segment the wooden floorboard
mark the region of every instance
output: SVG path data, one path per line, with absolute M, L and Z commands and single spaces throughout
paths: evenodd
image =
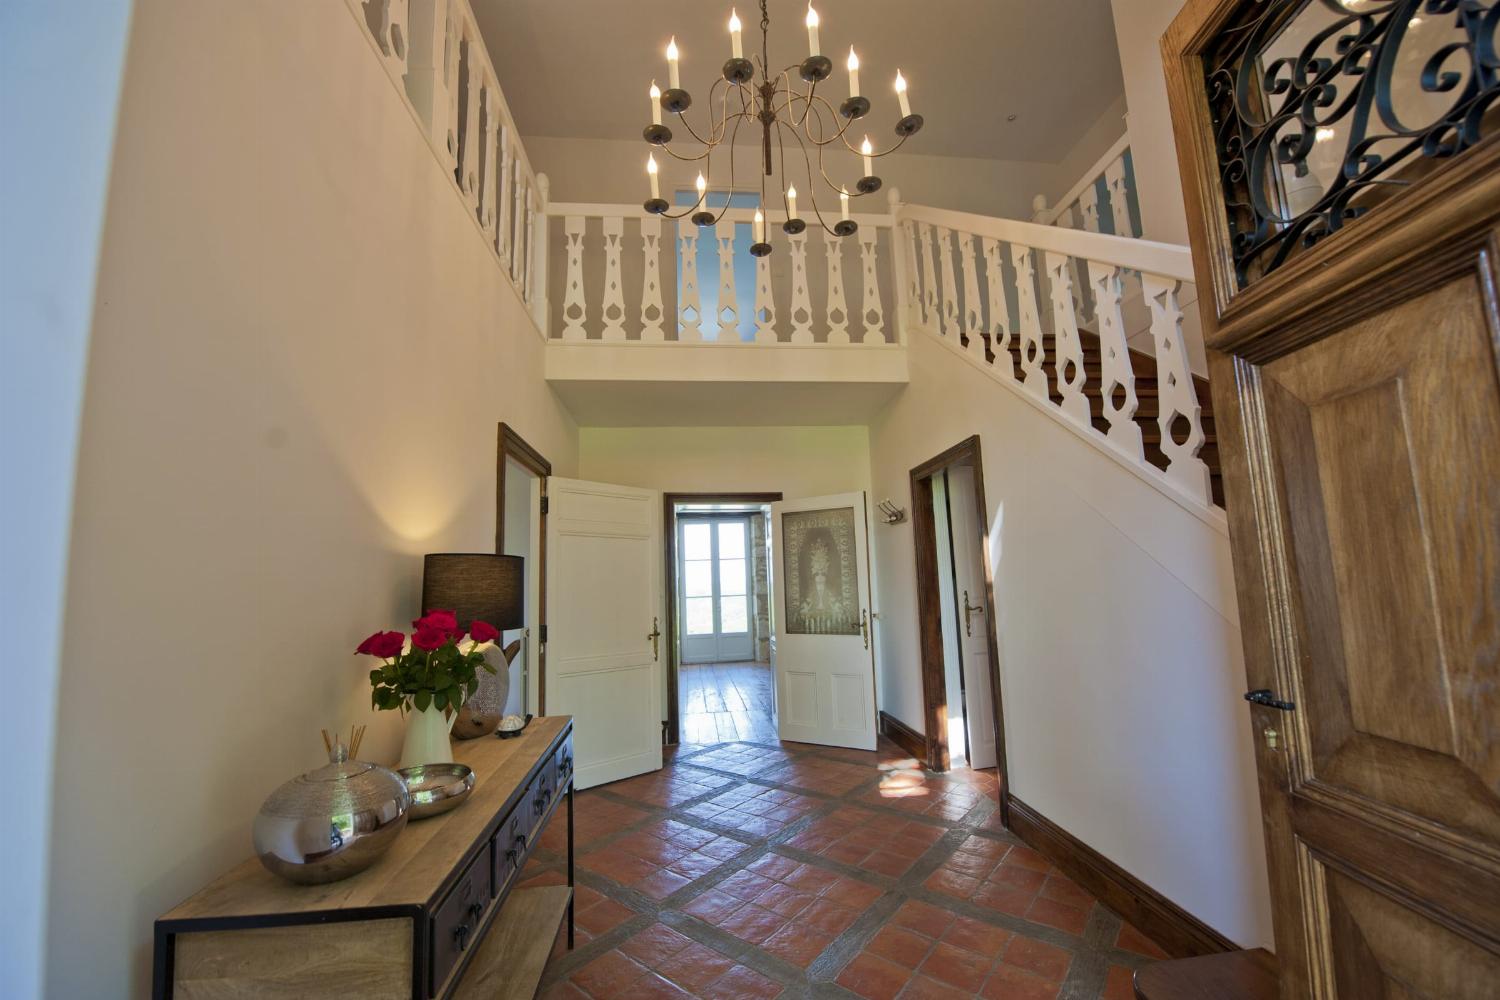
M 687 744 L 708 744 L 724 742 L 776 740 L 777 733 L 772 710 L 774 702 L 770 664 L 751 662 L 727 663 L 684 664 L 679 669 L 679 688 L 682 741 Z

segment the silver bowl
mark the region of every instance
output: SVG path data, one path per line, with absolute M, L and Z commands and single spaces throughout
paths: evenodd
M 390 847 L 407 822 L 412 800 L 404 782 L 395 772 L 368 762 L 347 760 L 341 743 L 331 754 L 331 763 L 281 785 L 265 802 L 254 820 L 253 839 L 258 857 L 268 870 L 295 883 L 320 884 L 344 879 L 370 866 Z
M 410 819 L 417 820 L 442 814 L 459 806 L 469 795 L 475 784 L 475 775 L 469 767 L 455 763 L 418 764 L 395 772 L 405 781 L 412 800 Z

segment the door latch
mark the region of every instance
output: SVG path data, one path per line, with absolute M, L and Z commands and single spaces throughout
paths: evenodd
M 984 611 L 984 607 L 980 605 L 971 605 L 968 591 L 964 590 L 963 595 L 965 635 L 972 637 L 971 616 L 976 613 L 982 614 Z
M 1279 700 L 1270 689 L 1257 689 L 1245 693 L 1244 697 L 1247 702 L 1277 709 L 1283 711 L 1295 711 L 1295 702 Z
M 653 616 L 653 627 L 651 632 L 645 637 L 651 640 L 653 648 L 653 660 L 659 660 L 659 640 L 662 633 L 659 628 L 659 619 Z
M 862 610 L 860 628 L 863 641 L 864 649 L 868 650 L 870 648 L 869 621 L 869 615 L 867 611 Z

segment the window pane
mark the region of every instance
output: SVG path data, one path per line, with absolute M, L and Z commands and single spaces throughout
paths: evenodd
M 743 596 L 724 598 L 721 603 L 721 632 L 727 634 L 748 632 L 748 598 Z
M 745 527 L 744 522 L 718 523 L 719 558 L 724 559 L 743 559 L 745 555 Z
M 713 616 L 713 601 L 709 596 L 699 598 L 687 598 L 686 603 L 686 634 L 691 636 L 702 635 L 710 635 L 714 633 Z
M 711 544 L 710 525 L 699 522 L 685 524 L 683 530 L 683 554 L 685 559 L 711 559 Z
M 720 592 L 721 596 L 736 595 L 744 595 L 746 591 L 746 563 L 744 558 L 738 559 L 722 559 L 719 563 L 719 572 Z
M 684 592 L 687 597 L 704 597 L 712 595 L 712 589 L 711 562 L 706 560 L 684 562 Z

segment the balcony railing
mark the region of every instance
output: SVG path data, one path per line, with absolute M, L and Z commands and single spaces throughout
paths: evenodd
M 531 310 L 540 330 L 546 324 L 545 227 L 539 222 L 546 203 L 546 181 L 532 170 L 468 0 L 345 0 L 366 31 L 381 60 L 501 268 Z

